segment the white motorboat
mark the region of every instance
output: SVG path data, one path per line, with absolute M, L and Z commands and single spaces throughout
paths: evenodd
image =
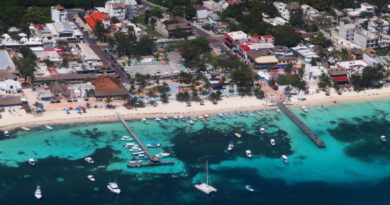
M 207 121 L 209 119 L 209 115 L 205 114 L 204 117 Z
M 273 146 L 277 145 L 276 144 L 275 139 L 270 139 L 270 144 Z
M 7 131 L 2 132 L 4 133 L 4 136 L 9 137 L 10 136 L 9 131 L 5 130 Z
M 168 119 L 168 117 L 163 117 L 163 120 L 167 121 Z
M 29 158 L 28 161 L 28 162 L 31 166 L 35 166 L 36 164 L 35 160 L 33 158 Z
M 54 128 L 48 125 L 44 125 L 45 128 L 49 130 L 52 130 Z
M 42 192 L 40 186 L 37 186 L 34 194 L 36 199 L 38 199 L 38 200 L 42 198 Z
M 161 146 L 162 145 L 156 142 L 150 142 L 152 143 L 145 145 L 149 148 L 157 148 Z
M 279 109 L 276 110 L 277 114 L 281 114 L 281 110 Z
M 380 137 L 383 142 L 386 142 L 386 136 L 383 135 Z
M 265 128 L 261 127 L 263 128 L 259 128 L 261 129 L 259 130 L 261 134 L 265 134 Z
M 206 182 L 201 182 L 197 184 L 194 185 L 195 188 L 204 193 L 208 195 L 213 193 L 217 192 L 217 189 L 209 184 L 208 167 L 208 161 L 206 161 Z
M 109 182 L 107 186 L 107 187 L 112 193 L 119 194 L 121 193 L 121 191 L 118 185 L 116 184 L 118 183 L 113 182 Z
M 155 118 L 156 123 L 157 122 L 160 122 L 162 120 L 159 118 Z
M 146 153 L 143 151 L 139 151 L 141 152 L 133 152 L 132 155 L 134 156 L 138 156 Z
M 239 133 L 235 133 L 234 135 L 239 138 L 241 138 L 243 136 Z
M 227 148 L 227 152 L 228 150 L 229 152 L 233 150 L 234 149 L 234 145 L 233 141 L 230 141 Z
M 165 157 L 169 157 L 170 155 L 170 153 L 161 153 L 154 155 L 159 158 Z
M 173 119 L 175 120 L 179 120 L 179 117 L 178 116 L 174 116 Z
M 252 158 L 252 154 L 251 150 L 246 150 L 245 153 L 248 158 Z
M 84 158 L 87 163 L 92 164 L 94 163 L 94 161 L 91 157 L 87 157 L 85 158 Z
M 146 118 L 143 118 L 141 121 L 146 124 L 148 123 Z
M 282 155 L 281 158 L 283 161 L 283 162 L 287 164 L 288 162 L 288 157 L 286 155 Z
M 135 143 L 126 143 L 125 146 L 125 148 L 129 148 L 135 146 Z
M 87 177 L 90 181 L 94 182 L 95 180 L 94 176 L 92 175 L 88 175 Z
M 179 120 L 180 119 L 183 121 L 185 121 L 185 117 L 183 116 L 179 116 Z
M 123 141 L 132 141 L 133 139 L 129 136 L 122 136 L 121 139 Z
M 20 129 L 22 129 L 24 131 L 30 131 L 31 129 L 27 127 L 23 126 L 21 126 Z
M 133 147 L 128 150 L 131 152 L 137 152 L 142 151 L 142 149 L 138 147 Z
M 306 106 L 302 105 L 300 109 L 304 112 L 308 112 L 308 110 Z
M 253 189 L 252 185 L 246 185 L 245 188 L 246 189 L 251 192 L 254 192 L 254 187 Z
M 190 125 L 194 124 L 193 120 L 189 119 L 187 119 L 187 121 Z

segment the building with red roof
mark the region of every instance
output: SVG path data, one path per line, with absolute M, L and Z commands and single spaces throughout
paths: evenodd
M 98 22 L 102 23 L 106 28 L 110 26 L 110 18 L 108 14 L 103 12 L 96 12 L 92 13 L 88 13 L 86 17 L 84 18 L 87 23 L 90 27 L 92 29 L 94 29 L 97 23 Z

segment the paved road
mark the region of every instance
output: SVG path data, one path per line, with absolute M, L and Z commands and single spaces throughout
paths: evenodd
M 95 52 L 99 57 L 102 61 L 104 65 L 114 69 L 118 76 L 119 76 L 119 80 L 122 82 L 127 82 L 128 80 L 128 75 L 122 67 L 112 58 L 97 45 L 94 39 L 91 39 L 88 32 L 83 32 L 84 39 Z M 83 31 L 83 30 L 78 24 L 76 21 L 73 21 L 80 30 Z

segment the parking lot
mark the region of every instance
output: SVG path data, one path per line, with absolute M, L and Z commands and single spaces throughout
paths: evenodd
M 180 71 L 184 71 L 184 67 L 179 64 L 174 64 L 170 63 L 168 64 L 162 63 L 158 63 L 160 64 L 154 64 L 138 65 L 127 67 L 126 70 L 130 75 L 131 76 L 135 76 L 137 72 L 138 73 L 143 75 L 147 75 L 148 74 L 152 76 L 156 76 L 167 77 L 180 73 Z

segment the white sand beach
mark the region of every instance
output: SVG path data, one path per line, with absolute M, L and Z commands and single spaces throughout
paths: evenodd
M 198 103 L 194 103 L 190 106 L 184 103 L 173 101 L 167 104 L 160 104 L 155 107 L 148 107 L 129 110 L 123 107 L 119 107 L 115 109 L 97 108 L 88 109 L 86 113 L 80 114 L 72 110 L 70 114 L 66 114 L 64 110 L 54 110 L 39 114 L 28 114 L 21 110 L 14 113 L 4 112 L 0 121 L 0 130 L 10 130 L 15 129 L 21 126 L 31 127 L 49 124 L 61 124 L 87 122 L 117 121 L 116 113 L 120 114 L 126 119 L 136 119 L 162 117 L 165 116 L 170 117 L 182 115 L 183 116 L 197 116 L 207 114 L 214 114 L 241 111 L 246 111 L 270 109 L 276 109 L 276 107 L 266 105 L 265 101 L 257 99 L 254 97 L 229 97 L 219 101 L 216 106 L 207 100 L 203 106 Z M 380 89 L 370 90 L 359 92 L 346 92 L 339 96 L 335 91 L 331 92 L 330 96 L 326 96 L 324 92 L 305 95 L 306 100 L 298 102 L 295 96 L 290 99 L 294 104 L 291 106 L 308 105 L 315 105 L 341 103 L 375 100 L 380 99 L 390 99 L 390 88 L 384 88 Z

